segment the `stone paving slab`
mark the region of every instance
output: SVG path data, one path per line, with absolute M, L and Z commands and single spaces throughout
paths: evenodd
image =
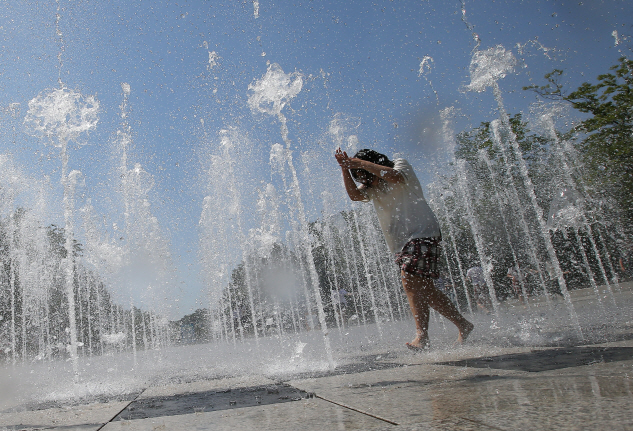
M 446 419 L 462 412 L 462 405 L 465 400 L 458 396 L 455 400 L 443 396 L 446 390 L 451 393 L 451 382 L 471 381 L 480 383 L 492 380 L 500 380 L 519 377 L 521 373 L 502 370 L 494 371 L 452 366 L 423 364 L 386 370 L 323 378 L 288 382 L 293 386 L 314 393 L 323 398 L 385 419 L 401 425 L 427 422 L 437 419 Z
M 29 426 L 18 426 L 0 427 L 1 431 L 9 430 L 12 431 L 16 430 L 17 431 L 96 431 L 100 429 L 104 424 L 84 424 L 82 425 L 77 425 L 59 426 L 51 427 Z
M 592 403 L 578 402 L 567 404 L 556 403 L 548 406 L 540 405 L 536 407 L 526 407 L 519 411 L 491 412 L 484 414 L 468 416 L 472 420 L 478 420 L 492 428 L 511 431 L 556 430 L 572 431 L 577 430 L 598 430 L 621 431 L 633 429 L 633 420 L 631 416 L 631 400 L 609 400 L 596 405 Z
M 298 430 L 472 430 L 607 429 L 614 431 L 633 428 L 633 340 L 574 347 L 488 349 L 483 357 L 476 349 L 460 348 L 450 354 L 450 362 L 443 352 L 420 353 L 398 352 L 360 358 L 371 363 L 364 371 L 290 380 L 283 383 L 316 397 L 287 402 L 207 411 L 190 408 L 173 413 L 157 411 L 154 417 L 131 420 L 121 417 L 109 422 L 131 402 L 126 401 L 0 414 L 0 431 L 33 430 L 78 431 L 121 430 Z M 275 386 L 282 384 L 262 376 L 247 376 L 223 379 L 194 381 L 151 387 L 138 396 L 139 401 L 149 401 L 161 397 L 174 397 L 183 401 L 194 395 L 244 388 Z
M 15 412 L 0 413 L 0 430 L 48 430 L 52 429 L 59 430 L 95 430 L 112 419 L 120 411 L 129 403 L 128 401 L 118 402 L 100 403 L 62 408 L 55 408 L 40 410 L 31 410 Z
M 314 398 L 295 402 L 229 410 L 205 413 L 205 412 L 183 415 L 110 422 L 104 427 L 102 431 L 125 431 L 129 430 L 142 431 L 181 430 L 231 430 L 276 430 L 280 431 L 313 430 L 367 430 L 384 429 L 386 422 L 336 405 L 323 400 Z M 398 428 L 390 425 L 391 430 Z
M 535 371 L 526 371 L 521 367 L 502 369 L 426 364 L 347 375 L 291 381 L 291 385 L 312 392 L 325 399 L 384 418 L 400 425 L 414 426 L 423 424 L 429 429 L 460 429 L 463 421 L 472 422 L 473 426 L 512 430 L 541 428 L 580 429 L 586 424 L 601 425 L 594 429 L 603 429 L 607 425 L 613 429 L 626 429 L 631 422 L 633 403 L 633 359 L 628 342 L 624 349 L 611 354 L 610 358 L 587 365 L 587 358 L 580 355 L 578 363 L 567 357 L 560 363 L 558 353 L 542 354 L 545 349 L 535 352 L 535 361 L 549 358 L 554 366 L 542 366 Z

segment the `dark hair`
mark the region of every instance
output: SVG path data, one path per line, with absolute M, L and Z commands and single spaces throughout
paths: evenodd
M 394 167 L 394 162 L 391 161 L 386 155 L 382 154 L 370 149 L 361 149 L 352 157 L 357 158 L 367 161 L 380 165 L 385 166 L 392 168 Z
M 387 156 L 370 149 L 360 149 L 353 157 L 376 164 L 393 168 L 394 164 Z M 374 179 L 375 175 L 363 169 L 352 169 L 350 171 L 354 180 L 366 186 L 370 186 Z

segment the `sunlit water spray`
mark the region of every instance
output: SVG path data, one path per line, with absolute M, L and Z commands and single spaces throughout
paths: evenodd
M 29 110 L 25 119 L 25 124 L 30 131 L 52 143 L 59 148 L 62 167 L 61 174 L 61 182 L 63 187 L 64 216 L 66 240 L 65 242 L 66 256 L 65 262 L 66 288 L 68 303 L 70 342 L 69 348 L 75 374 L 78 374 L 77 335 L 74 290 L 74 227 L 73 223 L 74 209 L 71 180 L 68 174 L 68 142 L 82 143 L 78 140 L 82 135 L 95 128 L 98 122 L 99 103 L 94 96 L 83 96 L 81 93 L 63 88 L 43 92 L 29 102 Z
M 422 76 L 426 81 L 429 85 L 435 96 L 437 102 L 439 105 L 439 96 L 437 92 L 433 86 L 432 82 L 430 78 L 430 75 L 432 71 L 432 66 L 434 62 L 433 58 L 427 55 L 421 60 L 419 67 L 418 76 Z
M 290 191 L 297 214 L 292 220 L 294 232 L 298 240 L 297 245 L 304 249 L 313 288 L 314 296 L 316 302 L 319 321 L 323 336 L 328 361 L 333 364 L 332 352 L 328 336 L 328 331 L 321 294 L 319 288 L 319 277 L 316 270 L 312 254 L 312 250 L 307 229 L 307 222 L 299 183 L 294 165 L 290 148 L 291 144 L 288 134 L 287 120 L 282 111 L 286 104 L 300 93 L 303 83 L 302 77 L 298 72 L 285 74 L 279 65 L 271 64 L 263 77 L 249 86 L 249 105 L 254 113 L 263 113 L 276 117 L 280 124 L 282 139 L 286 145 L 286 149 L 277 149 L 273 146 L 271 153 L 277 154 L 279 170 L 288 169 L 291 177 Z
M 471 196 L 468 189 L 467 167 L 465 160 L 457 160 L 458 180 L 458 186 L 461 196 L 461 202 L 463 202 L 467 214 L 467 218 L 474 236 L 478 257 L 484 276 L 495 313 L 498 314 L 499 310 L 499 303 L 497 299 L 491 274 L 493 266 L 489 252 L 483 243 L 482 232 L 478 220 L 474 214 L 471 201 Z
M 508 229 L 511 225 L 506 217 L 501 196 L 498 187 L 499 183 L 492 164 L 484 149 L 478 151 L 479 158 L 486 164 L 493 185 L 495 200 L 499 209 L 498 211 L 502 219 L 504 230 L 508 245 L 511 251 L 513 263 L 515 268 L 520 268 L 520 265 L 516 250 L 512 242 L 510 233 Z M 529 254 L 532 259 L 532 263 L 536 268 L 540 267 L 531 239 L 529 239 Z M 524 298 L 527 298 L 527 292 L 522 271 L 517 271 L 520 285 Z M 547 288 L 541 275 L 540 280 L 542 289 L 548 299 Z M 521 225 L 527 227 L 524 218 Z M 529 238 L 529 232 L 525 230 L 524 234 Z M 523 210 L 519 211 L 521 217 L 524 217 Z
M 511 128 L 508 116 L 504 108 L 502 95 L 497 81 L 505 77 L 514 67 L 516 61 L 511 52 L 506 51 L 501 45 L 484 51 L 477 51 L 473 56 L 470 67 L 471 82 L 467 88 L 472 91 L 482 92 L 488 87 L 492 87 L 494 96 L 498 105 L 500 120 L 492 123 L 493 134 L 501 136 L 500 128 L 503 128 L 503 135 L 507 137 L 507 142 L 503 139 L 499 139 L 501 145 L 509 145 L 514 154 L 519 165 L 519 169 L 533 209 L 537 219 L 541 235 L 545 244 L 550 261 L 557 276 L 559 285 L 568 307 L 568 312 L 579 337 L 583 338 L 582 331 L 568 291 L 567 285 L 552 243 L 549 231 L 544 220 L 542 210 L 537 201 L 533 185 L 515 135 Z
M 429 185 L 429 203 L 432 207 L 440 220 L 443 220 L 448 229 L 444 231 L 443 235 L 445 235 L 444 241 L 449 242 L 453 256 L 456 261 L 459 278 L 464 296 L 466 300 L 467 308 L 468 312 L 472 315 L 473 311 L 472 303 L 466 280 L 466 274 L 463 266 L 462 259 L 458 250 L 453 227 L 453 223 L 451 214 L 445 201 L 446 195 L 454 196 L 454 193 L 447 188 L 443 190 L 441 184 L 437 182 Z M 447 265 L 449 265 L 448 269 L 453 287 L 456 285 L 453 278 L 450 266 L 450 261 L 447 250 L 448 244 L 444 244 L 443 251 L 446 258 Z
M 569 190 L 561 190 L 557 199 L 552 204 L 548 220 L 548 224 L 553 223 L 555 226 L 558 222 L 557 215 L 576 210 L 577 214 L 578 223 L 570 223 L 574 229 L 583 229 L 586 233 L 589 240 L 602 277 L 604 281 L 611 300 L 615 306 L 615 300 L 606 270 L 595 240 L 593 230 L 590 223 L 587 218 L 588 209 L 578 191 L 578 187 L 571 174 L 571 168 L 564 150 L 564 146 L 555 130 L 554 121 L 553 117 L 557 114 L 558 106 L 553 106 L 552 108 L 543 112 L 539 119 L 555 146 L 555 153 L 559 162 L 563 177 L 563 182 Z M 613 281 L 617 289 L 620 290 L 617 275 L 612 266 L 608 251 L 605 253 L 607 261 L 610 266 L 610 270 L 614 277 Z M 591 269 L 587 263 L 586 266 L 589 273 Z M 559 205 L 566 201 L 566 205 Z M 581 247 L 581 251 L 584 251 L 584 247 Z

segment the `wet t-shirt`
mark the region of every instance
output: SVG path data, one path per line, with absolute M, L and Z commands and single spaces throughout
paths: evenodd
M 406 243 L 415 238 L 435 238 L 440 237 L 440 229 L 437 219 L 423 196 L 422 188 L 412 167 L 405 159 L 398 158 L 394 160 L 394 167 L 404 178 L 404 182 L 396 184 L 383 182 L 378 186 L 365 189 L 367 200 L 373 202 L 387 244 L 391 252 L 400 252 Z
M 473 267 L 467 270 L 466 277 L 471 279 L 472 284 L 480 285 L 485 284 L 485 280 L 483 270 L 481 267 L 477 266 L 478 267 Z

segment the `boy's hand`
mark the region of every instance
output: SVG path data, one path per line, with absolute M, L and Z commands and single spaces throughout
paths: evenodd
M 352 201 L 364 201 L 368 198 L 362 185 L 360 189 L 353 180 L 350 169 L 358 168 L 362 161 L 359 159 L 351 158 L 339 147 L 335 152 L 335 158 L 342 169 L 342 173 L 345 186 L 348 195 Z
M 349 158 L 346 152 L 342 151 L 340 147 L 336 149 L 335 153 L 335 157 L 339 165 L 343 168 L 348 168 L 347 163 L 347 161 Z
M 358 167 L 358 162 L 354 159 L 349 157 L 345 151 L 342 151 L 340 147 L 335 151 L 335 157 L 337 161 L 342 168 L 349 169 L 353 169 Z

